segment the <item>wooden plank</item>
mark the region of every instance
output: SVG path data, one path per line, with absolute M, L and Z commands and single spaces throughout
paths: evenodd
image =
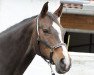
M 74 14 L 63 13 L 61 17 L 61 21 L 60 19 L 61 24 L 64 28 L 75 29 L 88 30 L 94 30 L 94 16 L 90 15 L 86 15 Z

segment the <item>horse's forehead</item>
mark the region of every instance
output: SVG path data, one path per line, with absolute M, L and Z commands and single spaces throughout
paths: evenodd
M 49 26 L 53 26 L 55 30 L 56 29 L 59 33 L 61 31 L 58 31 L 59 28 L 59 30 L 61 29 L 60 28 L 58 24 L 61 23 L 58 21 L 60 21 L 59 17 L 57 20 L 55 16 L 51 14 L 50 16 L 49 14 L 47 15 L 43 18 L 42 17 L 41 21 L 43 24 L 44 25 Z M 57 30 L 57 26 L 58 28 Z
M 44 25 L 48 25 L 48 26 L 52 24 L 53 20 L 48 16 L 45 17 L 41 19 L 38 20 L 42 20 L 41 21 Z

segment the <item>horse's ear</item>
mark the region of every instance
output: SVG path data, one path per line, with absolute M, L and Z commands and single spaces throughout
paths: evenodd
M 45 17 L 46 14 L 48 10 L 48 2 L 46 2 L 43 6 L 42 10 L 41 11 L 40 15 L 42 18 Z
M 57 17 L 60 17 L 62 13 L 63 7 L 63 3 L 61 3 L 61 5 L 59 7 L 54 13 Z

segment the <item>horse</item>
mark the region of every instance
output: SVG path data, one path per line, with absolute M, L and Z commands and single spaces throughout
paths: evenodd
M 62 2 L 59 7 L 54 13 L 48 12 L 48 2 L 46 2 L 43 6 L 43 7 L 39 15 L 36 15 L 26 19 L 22 21 L 21 22 L 14 25 L 4 31 L 0 33 L 0 75 L 22 75 L 26 69 L 32 61 L 36 54 L 37 54 L 43 58 L 43 59 L 48 60 L 51 62 L 49 63 L 55 65 L 57 73 L 62 74 L 63 74 L 69 71 L 71 66 L 71 59 L 68 52 L 66 45 L 64 42 L 64 36 L 65 32 L 64 28 L 60 25 L 59 19 L 62 13 L 63 6 Z

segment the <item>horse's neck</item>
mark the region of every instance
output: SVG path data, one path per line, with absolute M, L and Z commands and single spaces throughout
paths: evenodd
M 31 24 L 27 24 L 22 26 L 20 27 L 22 28 L 17 27 L 18 29 L 13 28 L 15 29 L 11 32 L 12 31 L 10 31 L 6 33 L 5 34 L 0 36 L 1 40 L 0 41 L 0 65 L 2 65 L 0 68 L 0 74 L 4 75 L 8 74 L 6 75 L 12 74 L 9 72 L 12 72 L 16 69 L 17 65 L 18 65 L 25 54 L 27 49 L 28 49 L 28 45 L 29 47 L 32 31 L 33 30 L 29 28 L 33 28 L 29 25 Z M 3 72 L 7 71 L 6 72 L 6 73 Z

